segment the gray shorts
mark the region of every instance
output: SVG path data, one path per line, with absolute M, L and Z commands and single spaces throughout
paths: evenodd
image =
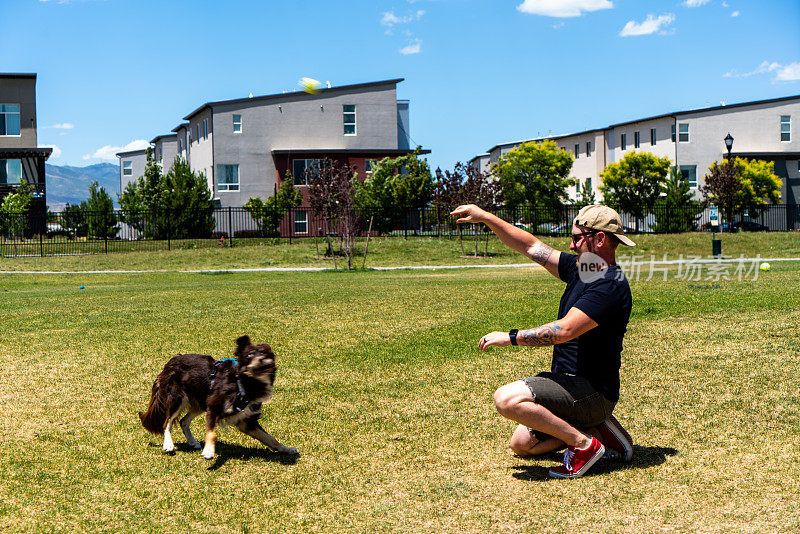
M 611 416 L 616 403 L 608 400 L 589 383 L 585 378 L 573 375 L 544 372 L 536 376 L 523 379 L 531 391 L 535 402 L 545 407 L 555 415 L 579 429 L 583 429 L 600 424 Z M 532 430 L 532 434 L 541 441 L 550 436 Z

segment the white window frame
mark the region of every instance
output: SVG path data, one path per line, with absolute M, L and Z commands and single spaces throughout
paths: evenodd
M 688 183 L 691 189 L 697 189 L 697 165 L 683 165 L 679 167 L 679 171 Z M 691 174 L 694 173 L 694 179 L 692 180 Z M 686 174 L 683 173 L 686 172 Z
M 203 135 L 204 141 L 208 139 L 209 130 L 208 125 L 208 119 L 206 118 L 207 119 L 203 119 Z
M 18 115 L 19 133 L 13 134 L 6 133 L 4 134 L 0 134 L 0 137 L 20 137 L 22 132 L 21 111 L 21 104 L 0 103 L 1 108 L 0 113 L 0 120 L 3 121 L 4 130 L 7 132 L 8 130 L 7 115 Z M 17 109 L 17 111 L 7 111 L 3 108 L 6 106 L 15 106 Z
M 293 234 L 308 234 L 308 211 L 304 210 L 298 210 L 294 211 L 293 224 Z M 305 228 L 301 230 L 297 228 L 300 223 Z
M 220 192 L 238 192 L 240 189 L 240 185 L 241 181 L 238 164 L 217 164 L 217 190 Z M 220 180 L 224 173 L 223 168 L 236 168 L 236 183 L 228 182 L 222 183 Z
M 122 175 L 125 176 L 132 176 L 132 161 L 128 160 L 129 161 L 123 161 L 122 164 Z
M 779 120 L 780 128 L 780 133 L 779 137 L 781 142 L 791 142 L 791 115 L 781 115 Z M 784 131 L 784 126 L 786 126 L 786 131 Z M 784 139 L 784 134 L 786 134 L 786 139 Z
M 588 158 L 591 154 L 591 141 L 587 142 L 586 143 L 586 155 Z
M 678 123 L 678 143 L 690 143 L 690 132 L 689 123 Z M 684 138 L 685 135 L 685 140 Z
M 241 134 L 243 130 L 242 115 L 240 114 L 232 114 L 232 125 L 234 134 Z M 238 116 L 238 121 L 236 120 Z M 237 128 L 238 125 L 238 130 Z
M 377 162 L 377 160 L 373 159 L 365 159 L 364 167 L 365 171 L 365 174 L 370 175 L 372 174 L 373 170 L 372 171 L 373 166 L 375 166 Z
M 355 104 L 343 104 L 343 136 L 357 136 L 357 113 Z M 353 132 L 349 133 L 347 131 L 347 126 L 352 125 Z M 352 122 L 348 122 L 348 116 L 352 115 Z M 347 108 L 351 106 L 353 111 L 347 111 Z

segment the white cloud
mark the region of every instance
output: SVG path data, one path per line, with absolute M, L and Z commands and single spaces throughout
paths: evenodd
M 722 5 L 721 3 L 722 7 L 728 8 L 729 6 L 729 4 L 725 1 L 723 0 Z
M 695 7 L 699 7 L 708 3 L 711 0 L 685 0 L 683 4 L 684 6 L 692 8 Z
M 795 81 L 800 80 L 800 62 L 796 62 L 786 65 L 782 65 L 776 62 L 763 61 L 755 70 L 744 73 L 739 73 L 734 69 L 724 74 L 723 77 L 734 78 L 745 78 L 755 75 L 773 72 L 775 76 L 772 81 Z
M 736 17 L 740 16 L 740 12 L 737 10 L 738 11 L 734 11 L 731 13 L 731 17 Z
M 419 10 L 412 14 L 400 17 L 396 16 L 393 11 L 388 12 L 384 12 L 381 20 L 381 24 L 386 26 L 391 27 L 397 24 L 404 24 L 409 23 L 415 20 L 419 20 L 426 12 L 423 10 Z
M 83 160 L 95 159 L 116 160 L 117 158 L 116 153 L 121 152 L 144 149 L 150 146 L 149 142 L 145 140 L 136 140 L 122 147 L 106 145 L 96 151 L 92 154 L 83 155 Z
M 565 22 L 560 22 L 552 25 L 552 28 L 555 29 L 559 29 L 564 26 L 565 26 Z
M 400 54 L 407 55 L 418 54 L 421 50 L 422 39 L 415 39 L 413 42 L 404 47 L 399 50 Z
M 782 66 L 778 68 L 775 80 L 782 81 L 793 81 L 800 80 L 800 62 L 796 62 L 785 66 Z
M 665 33 L 662 27 L 667 26 L 675 21 L 675 15 L 668 13 L 655 18 L 649 13 L 645 21 L 638 23 L 632 20 L 626 23 L 625 27 L 621 31 L 619 35 L 624 37 L 629 36 L 649 35 L 658 32 Z
M 55 145 L 50 144 L 52 145 L 41 145 L 42 147 L 51 148 L 53 149 L 52 153 L 50 157 L 51 158 L 58 158 L 61 156 L 62 152 L 60 148 Z
M 529 14 L 556 17 L 574 17 L 581 16 L 583 12 L 589 12 L 613 8 L 613 3 L 609 0 L 524 0 L 523 3 L 517 6 L 518 11 Z
M 65 130 L 70 130 L 74 128 L 74 124 L 68 123 L 58 123 L 53 125 L 45 127 L 45 128 L 49 128 Z

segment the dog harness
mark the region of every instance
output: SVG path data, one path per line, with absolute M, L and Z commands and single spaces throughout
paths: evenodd
M 237 360 L 233 358 L 227 358 L 216 361 L 216 362 L 210 373 L 210 379 L 213 380 L 216 374 L 218 367 L 225 362 L 230 361 L 234 362 L 234 369 L 236 373 L 236 380 L 238 391 L 238 393 L 233 405 L 236 414 L 247 408 L 249 401 L 247 394 L 239 377 L 238 371 L 236 371 Z

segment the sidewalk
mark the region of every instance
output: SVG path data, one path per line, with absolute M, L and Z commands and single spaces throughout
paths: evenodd
M 324 267 L 265 267 L 259 268 L 206 269 L 198 270 L 117 270 L 74 271 L 0 271 L 0 274 L 133 274 L 166 273 L 206 274 L 221 273 L 272 272 L 313 272 L 330 271 L 334 269 Z M 543 268 L 537 264 L 530 262 L 529 263 L 430 266 L 370 267 L 366 270 L 382 271 L 413 270 L 479 269 L 494 268 Z M 751 258 L 727 258 L 717 259 L 709 258 L 705 259 L 701 258 L 690 260 L 695 264 L 719 264 L 745 262 L 771 262 L 800 261 L 800 258 L 768 258 L 755 257 Z M 662 260 L 655 261 L 619 262 L 624 266 L 649 265 L 675 265 L 684 263 L 688 260 Z

